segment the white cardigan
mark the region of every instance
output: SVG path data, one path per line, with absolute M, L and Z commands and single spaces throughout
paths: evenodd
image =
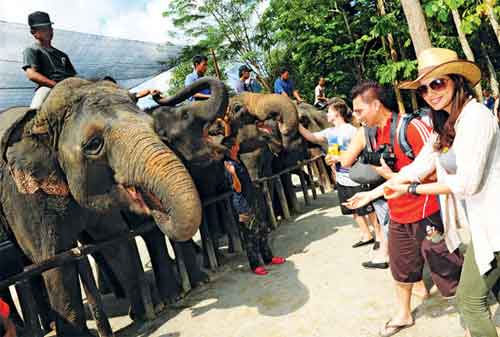
M 484 106 L 473 99 L 465 105 L 455 125 L 456 135 L 453 144 L 453 150 L 456 156 L 457 170 L 455 174 L 448 174 L 439 161 L 439 153 L 433 150 L 433 146 L 437 137 L 435 133 L 431 136 L 413 163 L 400 170 L 402 175 L 412 181 L 418 181 L 426 177 L 435 170 L 438 182 L 446 184 L 451 190 L 453 194 L 445 195 L 440 195 L 441 213 L 445 229 L 445 238 L 448 249 L 453 252 L 461 242 L 457 230 L 460 225 L 466 225 L 469 229 L 474 248 L 475 257 L 481 276 L 491 269 L 490 263 L 494 258 L 494 252 L 500 252 L 500 136 L 497 118 Z M 465 200 L 467 215 L 461 204 L 458 200 Z

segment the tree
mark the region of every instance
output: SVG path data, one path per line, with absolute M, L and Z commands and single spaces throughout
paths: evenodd
M 409 26 L 409 30 L 415 51 L 415 54 L 418 55 L 423 50 L 432 47 L 432 46 L 427 26 L 420 1 L 421 0 L 401 0 L 401 4 L 403 9 Z
M 256 25 L 262 0 L 206 0 L 202 1 L 192 0 L 173 0 L 163 15 L 173 18 L 174 26 L 182 29 L 187 36 L 198 39 L 196 46 L 200 49 L 208 50 L 212 48 L 216 50 L 221 61 L 238 61 L 246 63 L 255 71 L 261 83 L 269 90 L 270 86 L 268 82 L 269 74 L 264 62 L 266 52 L 261 49 L 258 44 L 262 37 L 257 35 Z M 265 32 L 258 32 L 265 36 Z M 189 48 L 185 54 L 189 55 Z

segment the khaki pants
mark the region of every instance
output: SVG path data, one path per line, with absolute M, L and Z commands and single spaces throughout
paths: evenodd
M 40 87 L 36 90 L 31 103 L 30 108 L 33 109 L 39 109 L 47 97 L 51 90 L 51 88 L 42 86 L 43 87 Z

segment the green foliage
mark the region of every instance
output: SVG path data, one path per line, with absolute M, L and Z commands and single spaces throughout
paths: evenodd
M 378 81 L 382 84 L 390 84 L 397 80 L 414 78 L 416 74 L 417 66 L 416 61 L 404 60 L 395 62 L 390 61 L 386 64 L 380 65 L 377 69 L 377 77 Z

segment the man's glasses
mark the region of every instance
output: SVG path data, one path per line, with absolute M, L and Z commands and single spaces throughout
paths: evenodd
M 428 94 L 429 88 L 433 90 L 434 91 L 441 91 L 445 89 L 447 85 L 448 79 L 443 78 L 439 78 L 432 81 L 427 85 L 423 85 L 419 87 L 416 89 L 417 93 L 421 95 L 422 96 Z

